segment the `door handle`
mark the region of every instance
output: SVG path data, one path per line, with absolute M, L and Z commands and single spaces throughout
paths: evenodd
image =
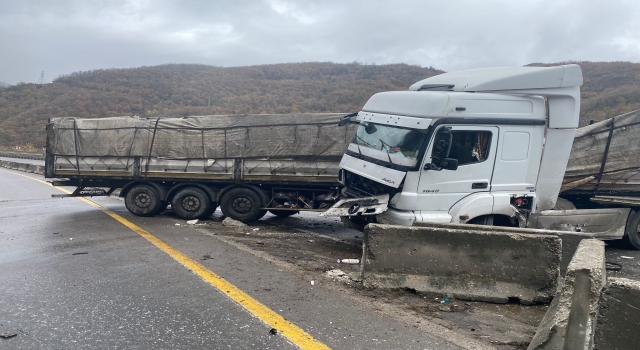
M 481 182 L 479 183 L 472 183 L 472 189 L 487 189 L 488 187 L 488 183 L 486 182 Z

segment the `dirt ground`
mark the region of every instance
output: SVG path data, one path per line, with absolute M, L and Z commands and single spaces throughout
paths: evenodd
M 527 306 L 516 304 L 496 304 L 462 301 L 443 295 L 417 293 L 412 290 L 381 290 L 364 288 L 359 280 L 359 264 L 340 264 L 337 259 L 360 259 L 362 254 L 362 233 L 345 227 L 338 219 L 318 217 L 316 213 L 301 213 L 285 219 L 269 214 L 257 222 L 243 227 L 223 226 L 224 217 L 219 209 L 209 220 L 201 220 L 194 226 L 204 234 L 215 236 L 219 239 L 262 258 L 302 278 L 345 295 L 352 300 L 374 309 L 388 316 L 410 323 L 415 327 L 440 327 L 497 349 L 526 349 L 546 310 L 546 305 Z M 162 215 L 172 216 L 171 210 Z

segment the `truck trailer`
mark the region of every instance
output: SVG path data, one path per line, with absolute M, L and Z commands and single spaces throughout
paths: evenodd
M 165 210 L 169 204 L 176 215 L 184 220 L 209 217 L 218 205 L 226 216 L 245 222 L 259 219 L 269 211 L 280 216 L 288 216 L 301 211 L 322 211 L 336 202 L 341 186 L 337 180 L 340 160 L 352 137 L 355 127 L 344 129 L 338 127 L 338 121 L 345 114 L 301 114 L 243 115 L 225 115 L 176 118 L 159 118 L 119 117 L 84 119 L 80 118 L 53 118 L 47 124 L 47 139 L 45 155 L 45 177 L 54 178 L 53 185 L 77 187 L 72 194 L 56 197 L 109 195 L 118 188 L 128 210 L 137 216 L 153 216 Z

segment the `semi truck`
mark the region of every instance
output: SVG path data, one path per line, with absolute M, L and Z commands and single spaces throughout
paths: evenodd
M 340 217 L 346 224 L 360 228 L 371 222 L 414 226 L 418 222 L 463 223 L 574 231 L 605 240 L 623 239 L 631 248 L 640 249 L 638 230 L 640 223 L 640 162 L 634 150 L 640 149 L 640 117 L 638 113 L 579 129 L 581 68 L 572 64 L 553 67 L 486 68 L 446 73 L 414 83 L 407 91 L 383 92 L 373 95 L 359 112 L 350 114 L 191 117 L 160 119 L 128 118 L 79 119 L 52 119 L 47 127 L 46 178 L 62 178 L 52 184 L 78 187 L 71 196 L 105 195 L 120 187 L 127 207 L 134 215 L 151 216 L 165 209 L 169 203 L 177 216 L 187 219 L 207 217 L 219 205 L 225 215 L 246 223 L 261 218 L 268 210 L 283 217 L 303 210 L 320 212 L 321 216 Z
M 338 127 L 338 121 L 345 114 L 308 113 L 300 114 L 195 116 L 180 118 L 156 118 L 122 117 L 100 118 L 53 118 L 47 124 L 47 139 L 45 153 L 45 178 L 53 178 L 52 185 L 77 187 L 72 194 L 61 194 L 54 197 L 107 196 L 119 189 L 128 210 L 137 216 L 154 216 L 165 210 L 169 204 L 178 217 L 189 220 L 210 217 L 219 205 L 225 216 L 245 222 L 259 219 L 269 211 L 278 216 L 288 216 L 301 211 L 321 211 L 334 204 L 342 187 L 338 182 L 339 162 L 352 137 L 355 127 L 344 129 Z
M 413 225 L 418 222 L 463 223 L 512 226 L 582 232 L 601 239 L 624 239 L 632 248 L 639 249 L 638 225 L 640 221 L 640 184 L 629 172 L 637 174 L 638 126 L 626 120 L 617 127 L 591 126 L 574 141 L 579 123 L 580 93 L 583 77 L 579 65 L 570 64 L 553 67 L 524 67 L 476 69 L 442 74 L 414 83 L 408 91 L 381 92 L 372 96 L 356 116 L 347 116 L 340 121 L 341 125 L 357 124 L 357 129 L 340 163 L 339 181 L 344 187 L 339 201 L 320 216 L 340 216 L 348 224 L 362 226 L 370 222 L 404 225 Z M 626 130 L 626 138 L 620 139 L 616 162 L 607 168 L 607 156 L 611 151 L 611 138 Z M 579 210 L 559 198 L 564 183 L 567 197 L 578 200 Z M 618 185 L 626 185 L 626 191 L 611 193 L 612 177 L 618 178 Z M 572 176 L 564 178 L 573 148 L 575 158 L 570 168 Z M 594 137 L 600 139 L 599 148 L 592 145 Z M 620 171 L 626 171 L 626 177 L 620 177 Z

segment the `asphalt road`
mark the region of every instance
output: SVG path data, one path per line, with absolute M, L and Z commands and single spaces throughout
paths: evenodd
M 28 178 L 43 179 L 39 176 L 0 168 L 0 262 L 2 281 L 0 285 L 0 333 L 18 334 L 8 339 L 0 338 L 0 349 L 288 349 L 297 347 L 280 331 L 274 336 L 260 315 L 253 314 L 140 235 L 100 210 L 76 198 L 54 199 L 49 196 L 59 190 Z M 328 346 L 337 349 L 459 349 L 442 338 L 432 336 L 409 324 L 388 318 L 371 309 L 353 303 L 332 291 L 310 283 L 253 255 L 227 244 L 211 235 L 206 235 L 171 217 L 138 218 L 129 214 L 120 200 L 109 198 L 93 198 L 97 202 L 167 243 L 175 251 L 190 257 Z

